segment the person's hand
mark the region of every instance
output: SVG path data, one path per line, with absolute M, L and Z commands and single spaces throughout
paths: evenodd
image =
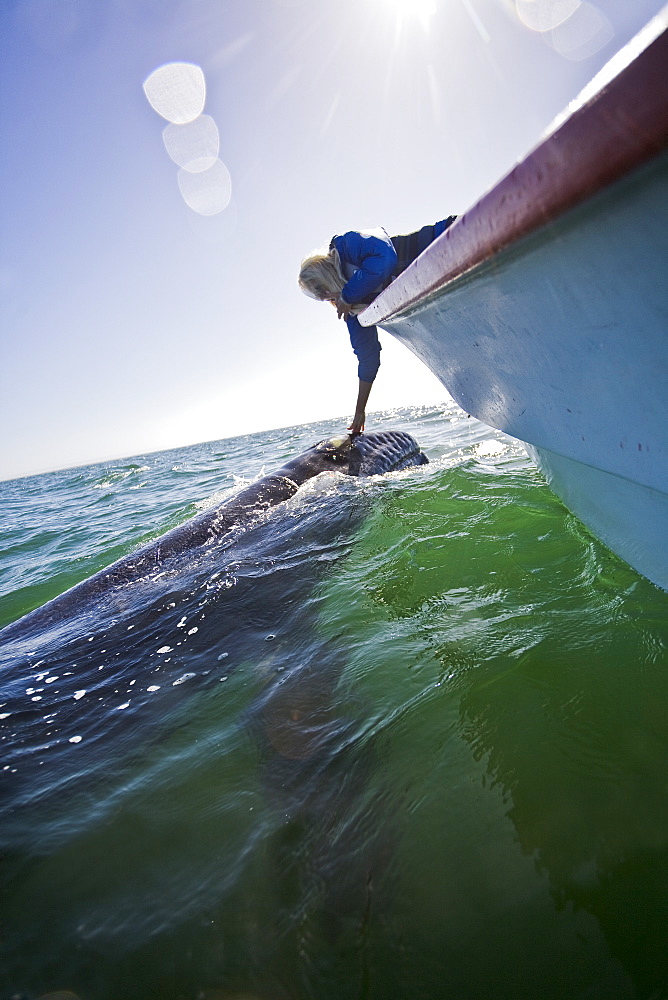
M 347 318 L 352 307 L 351 305 L 347 303 L 339 296 L 334 302 L 334 305 L 337 311 L 338 318 L 348 319 Z
M 363 412 L 360 414 L 356 413 L 351 424 L 347 428 L 351 433 L 351 437 L 361 434 L 364 430 L 365 422 L 365 413 Z

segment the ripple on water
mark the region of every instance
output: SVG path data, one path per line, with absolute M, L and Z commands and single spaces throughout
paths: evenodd
M 431 453 L 432 465 L 365 484 L 319 482 L 292 498 L 281 517 L 269 517 L 187 569 L 118 594 L 118 605 L 93 608 L 83 622 L 62 623 L 14 659 L 3 650 L 2 745 L 8 760 L 0 774 L 3 905 L 13 918 L 3 944 L 0 992 L 37 996 L 53 985 L 102 1000 L 303 996 L 327 1000 L 344 996 L 433 998 L 442 994 L 444 970 L 452 996 L 498 995 L 634 998 L 668 990 L 663 928 L 668 811 L 665 795 L 668 598 L 607 553 L 556 500 L 516 444 L 463 417 L 450 405 L 379 414 L 378 427 L 411 429 Z M 25 530 L 16 516 L 21 492 L 10 483 L 13 608 L 39 598 L 60 563 L 59 535 L 67 534 L 85 576 L 88 559 L 188 515 L 193 504 L 240 477 L 247 481 L 342 427 L 335 420 L 50 476 L 43 498 L 32 481 Z M 106 512 L 80 518 L 96 484 L 110 481 Z

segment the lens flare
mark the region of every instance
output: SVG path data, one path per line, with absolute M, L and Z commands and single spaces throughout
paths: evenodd
M 531 29 L 540 32 L 550 31 L 568 19 L 580 5 L 581 0 L 516 0 L 516 8 L 518 16 L 523 23 Z
M 153 109 L 164 118 L 175 124 L 184 124 L 197 118 L 203 111 L 206 95 L 206 88 L 204 74 L 200 66 L 191 63 L 175 62 L 162 65 L 152 72 L 144 82 L 143 87 L 146 96 Z
M 594 5 L 583 0 L 572 16 L 551 31 L 548 40 L 552 48 L 562 56 L 572 61 L 586 59 L 597 52 L 611 41 L 614 36 L 613 28 L 606 16 Z
M 219 133 L 215 121 L 208 115 L 201 115 L 194 120 L 182 125 L 168 124 L 163 131 L 163 142 L 170 157 L 177 165 L 190 172 L 197 173 L 212 167 L 218 157 L 219 147 Z
M 203 216 L 211 216 L 222 212 L 229 204 L 231 197 L 231 179 L 229 171 L 222 161 L 216 160 L 212 167 L 206 170 L 195 173 L 182 169 L 178 173 L 178 185 L 185 202 L 194 211 Z
M 218 157 L 220 142 L 218 128 L 212 116 L 203 114 L 206 97 L 206 81 L 201 67 L 193 63 L 175 62 L 160 66 L 147 77 L 143 85 L 144 92 L 153 109 L 171 123 L 163 129 L 163 142 L 170 157 L 180 168 L 177 177 L 179 189 L 186 204 L 196 213 L 203 216 L 217 215 L 229 205 L 231 198 L 231 179 L 228 169 Z

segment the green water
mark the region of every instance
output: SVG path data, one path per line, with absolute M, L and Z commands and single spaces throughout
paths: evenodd
M 388 415 L 382 427 L 401 426 L 424 443 L 433 464 L 349 489 L 344 501 L 325 489 L 291 504 L 279 548 L 251 532 L 246 541 L 248 595 L 217 654 L 192 651 L 187 666 L 193 678 L 146 723 L 138 712 L 124 731 L 94 745 L 114 764 L 105 770 L 83 741 L 68 748 L 40 785 L 40 759 L 50 768 L 48 754 L 14 715 L 4 720 L 3 745 L 16 755 L 5 774 L 1 996 L 34 996 L 68 988 L 83 1000 L 205 1000 L 519 998 L 668 998 L 668 734 L 668 598 L 604 548 L 556 499 L 516 445 L 447 408 Z M 107 529 L 82 527 L 80 574 L 112 550 L 157 531 L 158 510 L 172 524 L 189 495 L 214 492 L 214 467 L 224 479 L 280 464 L 286 441 L 275 433 L 146 459 L 109 490 Z M 27 533 L 22 556 L 8 558 L 17 585 L 6 597 L 45 586 L 61 540 L 40 572 Z M 141 684 L 141 657 L 133 660 L 116 701 L 102 689 L 97 712 L 111 725 L 131 678 Z M 77 521 L 95 498 L 94 484 L 110 476 L 98 466 L 78 479 Z M 335 515 L 337 532 L 324 543 L 317 534 L 318 521 Z M 334 427 L 295 432 L 295 450 Z M 304 593 L 293 586 L 315 562 L 322 568 Z M 36 775 L 14 799 L 13 782 L 32 766 Z M 18 484 L 5 484 L 8 502 L 17 503 Z M 27 532 L 50 529 L 45 512 Z M 217 607 L 198 598 L 210 623 Z M 37 504 L 38 480 L 24 481 Z M 166 639 L 156 630 L 151 650 Z M 149 513 L 137 525 L 139 504 Z
M 423 984 L 423 996 L 663 996 L 666 982 L 665 932 L 668 883 L 665 710 L 667 699 L 665 597 L 611 559 L 539 484 L 529 492 L 525 475 L 482 482 L 474 470 L 462 469 L 444 475 L 441 492 L 409 490 L 380 512 L 337 586 L 338 606 L 359 639 L 359 661 L 350 668 L 350 683 L 374 705 L 372 729 L 395 801 L 393 815 L 401 817 L 398 849 L 403 943 L 413 960 L 398 963 L 397 976 L 410 967 L 400 995 L 411 996 L 411 980 Z M 352 592 L 365 595 L 352 615 L 344 610 Z

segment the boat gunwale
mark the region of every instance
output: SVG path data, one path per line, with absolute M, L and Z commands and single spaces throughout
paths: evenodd
M 554 221 L 663 152 L 668 146 L 668 30 L 664 30 L 625 68 L 535 148 L 421 254 L 358 318 L 363 325 L 371 326 L 424 304 L 450 283 L 465 276 L 495 256 Z

